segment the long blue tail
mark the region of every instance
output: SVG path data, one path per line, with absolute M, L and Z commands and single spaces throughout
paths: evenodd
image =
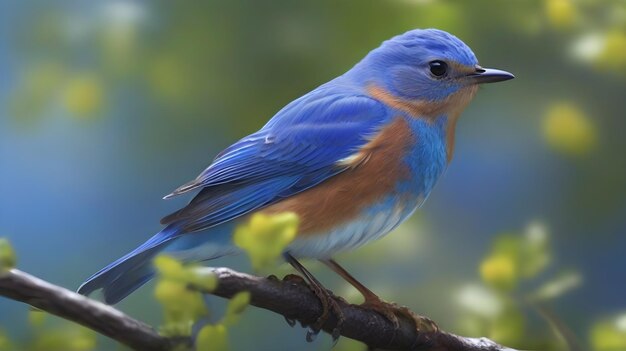
M 152 264 L 152 259 L 168 244 L 175 238 L 178 231 L 174 226 L 168 226 L 131 252 L 120 258 L 89 277 L 78 289 L 78 293 L 87 295 L 96 290 L 103 289 L 104 301 L 108 304 L 114 304 L 120 301 L 151 279 L 155 273 Z
M 231 238 L 235 223 L 228 222 L 201 232 L 186 233 L 182 235 L 176 224 L 170 224 L 139 247 L 105 267 L 87 279 L 78 289 L 78 293 L 87 295 L 96 290 L 102 289 L 106 304 L 114 304 L 120 301 L 154 277 L 155 273 L 152 263 L 152 259 L 161 252 L 171 255 L 184 262 L 196 262 L 208 260 L 239 252 L 237 248 L 233 246 Z

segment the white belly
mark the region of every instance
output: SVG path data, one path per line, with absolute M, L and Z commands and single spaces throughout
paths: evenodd
M 311 258 L 329 258 L 339 252 L 351 250 L 383 236 L 391 231 L 413 213 L 415 210 L 424 201 L 418 201 L 418 203 L 407 206 L 403 205 L 390 206 L 384 203 L 370 207 L 360 216 L 356 219 L 326 232 L 322 233 L 309 234 L 305 237 L 298 238 L 288 246 L 287 251 L 296 257 Z

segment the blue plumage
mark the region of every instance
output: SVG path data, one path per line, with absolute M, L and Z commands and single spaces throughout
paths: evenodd
M 249 213 L 283 207 L 301 216 L 301 232 L 288 251 L 299 256 L 328 257 L 336 252 L 353 248 L 386 234 L 410 215 L 426 198 L 451 158 L 456 118 L 475 94 L 477 84 L 513 78 L 508 72 L 481 69 L 471 50 L 457 38 L 443 31 L 429 29 L 410 31 L 386 41 L 343 75 L 319 87 L 284 107 L 259 131 L 242 139 L 220 153 L 211 165 L 194 180 L 178 188 L 166 198 L 196 190 L 200 190 L 187 206 L 163 218 L 164 229 L 136 249 L 91 276 L 78 290 L 85 295 L 102 287 L 106 303 L 116 303 L 154 276 L 151 259 L 160 252 L 166 252 L 186 261 L 202 261 L 237 252 L 230 240 L 233 227 Z
M 103 288 L 104 292 L 105 302 L 112 304 L 116 303 L 149 280 L 155 274 L 151 264 L 151 259 L 162 250 L 165 245 L 171 240 L 178 231 L 176 227 L 172 226 L 168 226 L 141 245 L 129 253 L 103 268 L 90 277 L 78 288 L 78 292 L 86 295 L 98 289 Z
M 260 131 L 239 141 L 224 152 L 204 171 L 194 180 L 173 193 L 177 195 L 198 188 L 204 188 L 186 207 L 163 219 L 162 224 L 175 223 L 186 231 L 195 231 L 209 228 L 303 191 L 348 168 L 338 162 L 357 152 L 386 121 L 389 115 L 386 107 L 371 98 L 342 94 L 330 94 L 326 86 L 322 86 L 295 103 L 282 110 Z

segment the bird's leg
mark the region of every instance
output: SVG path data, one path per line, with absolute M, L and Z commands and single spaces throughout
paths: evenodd
M 330 311 L 334 312 L 337 319 L 337 323 L 332 333 L 333 340 L 335 341 L 339 338 L 341 329 L 344 319 L 343 313 L 335 298 L 332 293 L 328 290 L 299 262 L 291 255 L 288 253 L 284 253 L 285 260 L 300 273 L 308 283 L 309 286 L 320 300 L 322 307 L 322 313 L 315 323 L 310 327 L 316 332 L 320 330 L 328 318 Z M 312 341 L 314 336 L 307 334 L 307 341 Z
M 398 314 L 406 316 L 415 323 L 417 330 L 422 331 L 437 331 L 438 327 L 435 322 L 428 318 L 415 313 L 405 306 L 400 306 L 394 303 L 389 303 L 384 301 L 373 292 L 362 284 L 335 261 L 332 259 L 321 260 L 331 269 L 349 283 L 363 295 L 364 301 L 361 305 L 362 307 L 376 311 L 385 317 L 393 323 L 395 328 L 399 328 Z

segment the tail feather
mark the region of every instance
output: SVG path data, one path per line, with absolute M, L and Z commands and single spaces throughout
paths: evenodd
M 151 279 L 154 275 L 154 271 L 152 267 L 152 260 L 170 240 L 176 237 L 177 232 L 176 228 L 170 226 L 155 235 L 139 247 L 100 270 L 87 279 L 77 290 L 78 294 L 88 295 L 94 291 L 99 289 L 103 289 L 105 302 L 109 304 L 115 304 Z
M 203 232 L 182 234 L 181 230 L 174 224 L 169 225 L 136 249 L 110 264 L 91 276 L 78 288 L 78 293 L 87 295 L 98 289 L 102 289 L 105 302 L 109 304 L 117 303 L 151 279 L 156 274 L 152 265 L 152 260 L 157 254 L 164 252 L 184 262 L 199 262 L 237 253 L 238 251 L 232 244 L 231 238 L 235 223 L 230 222 Z
M 115 304 L 125 298 L 130 294 L 153 278 L 155 274 L 154 268 L 152 266 L 150 260 L 142 265 L 130 271 L 126 272 L 110 284 L 103 288 L 103 294 L 105 303 L 110 304 Z

